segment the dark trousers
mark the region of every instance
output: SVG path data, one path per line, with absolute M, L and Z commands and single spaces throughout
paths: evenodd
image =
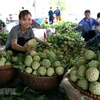
M 84 38 L 86 42 L 90 39 L 94 38 L 96 35 L 95 31 L 94 30 L 90 30 L 92 31 L 89 31 L 86 33 L 85 34 L 83 37 Z
M 20 37 L 17 42 L 17 44 L 22 45 L 20 46 L 24 46 L 24 44 L 29 40 L 33 38 L 25 39 L 24 37 Z M 11 46 L 9 47 L 5 50 L 10 50 L 15 54 L 21 53 L 25 53 L 26 52 L 14 50 Z
M 53 16 L 49 16 L 49 20 L 50 24 L 53 24 Z

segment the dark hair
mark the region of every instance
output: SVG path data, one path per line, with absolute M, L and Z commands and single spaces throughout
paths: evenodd
M 85 13 L 91 13 L 90 10 L 85 10 L 84 14 Z
M 25 16 L 26 15 L 30 14 L 31 16 L 31 13 L 27 10 L 22 10 L 19 14 L 19 20 L 23 19 Z
M 49 8 L 52 9 L 52 7 Z
M 97 15 L 97 19 L 98 18 L 100 17 L 100 11 Z
M 24 9 L 24 7 L 21 8 Z

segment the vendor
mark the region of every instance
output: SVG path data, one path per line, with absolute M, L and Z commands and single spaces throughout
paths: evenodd
M 96 35 L 95 31 L 93 29 L 94 26 L 98 26 L 100 23 L 100 21 L 95 20 L 97 19 L 91 18 L 90 14 L 91 16 L 91 14 L 90 10 L 86 10 L 84 13 L 85 17 L 80 21 L 76 28 L 77 29 L 81 31 L 82 31 L 82 36 L 85 40 L 86 41 L 87 41 L 92 38 Z
M 23 53 L 29 50 L 33 49 L 33 48 L 27 45 L 26 46 L 26 42 L 30 39 L 34 38 L 35 39 L 39 42 L 48 46 L 50 46 L 50 44 L 43 41 L 34 36 L 34 34 L 32 30 L 31 23 L 32 25 L 32 18 L 30 17 L 32 17 L 30 12 L 27 10 L 22 10 L 19 14 L 19 25 L 14 26 L 11 30 L 9 34 L 8 39 L 6 44 L 6 48 L 4 49 L 8 50 L 12 50 L 14 54 L 19 53 Z
M 48 24 L 48 20 L 47 16 L 44 20 L 44 23 L 47 24 Z

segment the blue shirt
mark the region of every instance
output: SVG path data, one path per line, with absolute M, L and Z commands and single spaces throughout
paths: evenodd
M 54 11 L 54 14 L 56 14 L 56 16 L 60 16 L 61 14 L 59 9 L 58 9 Z
M 51 9 L 48 13 L 49 16 L 53 16 L 53 11 Z
M 93 30 L 94 25 L 95 26 L 98 26 L 99 25 L 97 20 L 93 19 L 95 18 L 90 18 L 90 21 L 89 21 L 85 18 L 84 18 L 78 23 L 83 25 L 82 26 L 79 30 L 82 31 L 82 36 L 84 36 L 88 31 Z

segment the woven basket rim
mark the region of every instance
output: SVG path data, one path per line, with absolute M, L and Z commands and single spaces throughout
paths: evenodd
M 31 77 L 40 78 L 57 78 L 58 76 L 59 75 L 52 76 L 38 76 L 31 74 L 25 73 L 27 72 L 21 72 L 19 69 L 18 71 L 22 74 L 23 74 L 27 75 Z M 59 76 L 59 77 L 60 77 L 61 76 Z
M 57 87 L 59 86 L 57 85 L 59 85 L 61 81 L 61 77 L 57 76 L 51 76 L 53 77 L 49 76 L 51 77 L 47 76 L 46 77 L 44 76 L 37 76 L 30 74 L 29 74 L 25 72 L 21 72 L 18 68 L 18 76 L 22 83 L 31 88 L 35 90 L 48 90 L 53 89 Z
M 69 73 L 67 77 L 69 81 L 74 88 L 78 90 L 83 94 L 91 98 L 93 98 L 93 100 L 100 100 L 100 96 L 98 95 L 96 95 L 90 92 L 86 91 L 81 88 L 76 85 L 78 84 L 76 84 L 72 81 L 70 80 L 69 75 Z
M 13 64 L 10 65 L 0 66 L 0 70 L 5 69 L 10 69 L 15 68 L 13 66 L 15 65 Z

